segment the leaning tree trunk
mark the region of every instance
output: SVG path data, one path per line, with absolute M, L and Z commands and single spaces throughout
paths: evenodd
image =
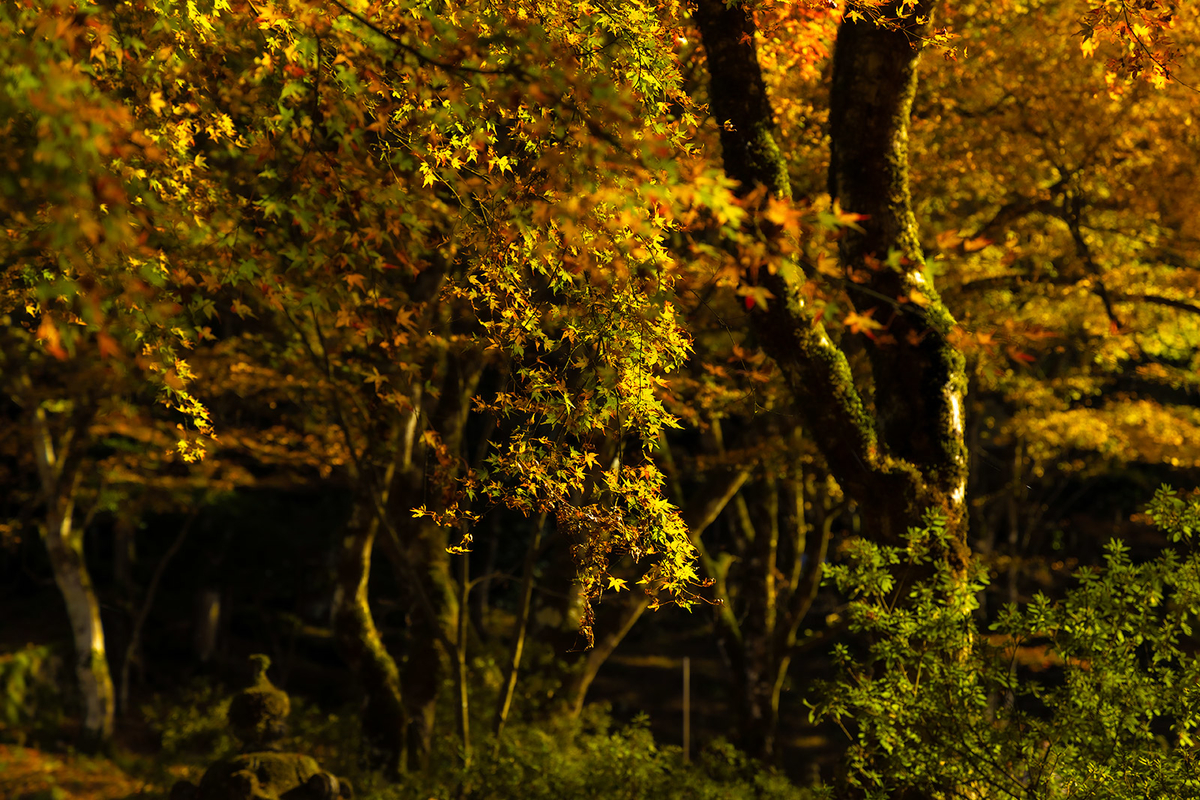
M 369 761 L 393 777 L 406 770 L 408 717 L 401 692 L 400 675 L 397 665 L 385 646 L 375 625 L 370 609 L 368 593 L 372 554 L 379 523 L 373 511 L 356 508 L 341 548 L 337 574 L 337 589 L 332 617 L 336 640 L 343 656 L 358 675 L 365 695 L 365 710 L 362 723 L 364 735 L 370 748 Z M 365 516 L 370 522 L 362 523 Z
M 56 582 L 64 600 L 71 626 L 75 655 L 75 667 L 82 708 L 80 743 L 85 750 L 96 750 L 108 745 L 112 738 L 115 710 L 115 694 L 106 654 L 105 639 L 97 596 L 84 559 L 83 546 L 83 531 L 73 525 L 75 496 L 81 476 L 75 439 L 87 426 L 87 421 L 75 421 L 56 445 L 44 408 L 36 407 L 33 411 L 34 452 L 46 506 L 45 518 L 41 531 Z
M 916 81 L 918 28 L 912 18 L 929 16 L 928 2 L 920 2 L 907 20 L 879 27 L 870 22 L 841 24 L 835 49 L 831 105 L 831 191 L 846 211 L 865 215 L 861 232 L 844 230 L 840 244 L 843 268 L 865 283 L 845 282 L 860 313 L 878 306 L 877 319 L 888 321 L 887 335 L 867 344 L 872 370 L 874 409 L 869 410 L 852 377 L 845 353 L 831 340 L 794 283 L 768 268 L 746 273 L 775 298 L 751 311 L 751 323 L 760 343 L 781 369 L 803 421 L 840 485 L 862 510 L 868 536 L 892 542 L 910 526 L 920 525 L 923 512 L 933 506 L 946 515 L 953 542 L 949 558 L 956 567 L 966 563 L 965 483 L 967 468 L 963 431 L 964 360 L 948 339 L 954 321 L 925 275 L 908 188 L 908 122 Z M 759 185 L 776 198 L 790 197 L 785 161 L 776 144 L 773 113 L 757 58 L 754 21 L 744 6 L 717 0 L 699 0 L 695 18 L 700 29 L 711 79 L 710 107 L 719 124 L 724 167 L 746 197 Z M 881 13 L 894 15 L 897 9 L 888 5 Z

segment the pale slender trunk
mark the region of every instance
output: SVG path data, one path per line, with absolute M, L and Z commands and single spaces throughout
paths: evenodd
M 497 707 L 494 725 L 496 740 L 495 748 L 499 748 L 499 739 L 510 713 L 527 633 L 535 578 L 535 570 L 546 519 L 546 515 L 542 514 L 536 522 L 532 540 L 527 551 L 523 567 L 521 594 L 521 600 L 517 620 L 517 629 L 514 636 L 510 661 L 507 666 L 505 682 Z
M 71 503 L 59 512 L 52 511 L 43 530 L 43 534 L 56 582 L 65 602 L 70 621 L 75 652 L 75 669 L 82 703 L 81 744 L 88 750 L 100 748 L 107 744 L 112 737 L 115 707 L 114 689 L 106 655 L 104 634 L 101 622 L 99 605 L 91 579 L 83 559 L 82 532 L 72 530 L 70 519 Z
M 701 535 L 713 522 L 749 477 L 749 471 L 735 470 L 710 477 L 696 492 L 681 515 L 688 528 L 691 541 L 696 548 L 702 565 L 707 574 L 722 576 L 719 580 L 723 580 L 724 569 L 718 566 L 703 545 Z M 576 716 L 581 713 L 589 689 L 600 669 L 650 605 L 651 598 L 642 593 L 630 597 L 618 626 L 609 632 L 589 652 L 583 667 L 576 675 L 568 692 L 568 712 Z M 730 613 L 727 604 L 723 611 Z
M 467 642 L 470 582 L 469 553 L 460 554 L 460 595 L 458 605 L 458 616 L 456 652 L 456 682 L 457 696 L 456 712 L 462 750 L 463 770 L 470 768 L 472 757 L 469 723 L 469 679 L 467 657 Z
M 589 689 L 600 669 L 631 630 L 649 606 L 651 598 L 644 593 L 639 592 L 628 599 L 619 624 L 604 635 L 589 652 L 582 667 L 573 680 L 569 693 L 569 713 L 576 718 L 582 712 Z
M 114 689 L 106 654 L 105 639 L 97 596 L 84 560 L 82 531 L 73 526 L 75 498 L 81 474 L 74 459 L 68 461 L 70 444 L 76 427 L 71 428 L 56 448 L 44 409 L 38 406 L 33 414 L 34 451 L 46 504 L 46 516 L 41 531 L 56 582 L 64 600 L 71 626 L 75 655 L 75 668 L 83 713 L 80 735 L 81 745 L 86 749 L 100 749 L 111 741 L 115 712 Z

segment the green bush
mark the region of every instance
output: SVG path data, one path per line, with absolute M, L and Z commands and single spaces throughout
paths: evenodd
M 538 723 L 514 722 L 506 731 L 492 756 L 494 741 L 480 744 L 471 769 L 462 771 L 458 740 L 448 734 L 437 742 L 429 772 L 407 774 L 395 785 L 366 770 L 360 755 L 363 751 L 358 719 L 353 710 L 332 714 L 294 696 L 288 737 L 281 745 L 314 756 L 326 769 L 352 780 L 359 800 L 644 800 L 802 800 L 809 796 L 772 771 L 767 771 L 725 742 L 714 742 L 703 750 L 694 764 L 684 764 L 680 748 L 656 744 L 644 718 L 618 728 L 601 707 L 589 707 L 581 719 L 554 717 Z M 163 745 L 157 760 L 157 782 L 168 787 L 184 766 L 191 780 L 198 779 L 203 768 L 236 750 L 236 742 L 227 732 L 225 716 L 230 694 L 219 686 L 197 682 L 173 698 L 159 697 L 142 712 Z
M 844 646 L 837 651 L 841 674 L 814 709 L 814 717 L 837 721 L 851 740 L 846 781 L 859 797 L 886 798 L 912 790 L 927 798 L 1200 798 L 1200 776 L 1194 754 L 1200 725 L 1200 665 L 1193 628 L 1200 617 L 1200 556 L 1193 545 L 1200 526 L 1200 495 L 1182 498 L 1164 487 L 1150 504 L 1150 516 L 1174 544 L 1150 561 L 1135 564 L 1124 542 L 1110 541 L 1102 568 L 1080 568 L 1070 589 L 1056 602 L 1040 594 L 1024 607 L 1007 606 L 985 635 L 971 613 L 988 576 L 978 565 L 954 575 L 939 554 L 946 533 L 940 518 L 928 517 L 926 529 L 910 531 L 906 548 L 891 548 L 860 541 L 852 546 L 849 563 L 832 567 L 828 578 L 850 597 L 849 626 L 865 640 L 867 656 L 854 658 Z M 893 577 L 906 572 L 929 576 L 906 586 Z M 1037 671 L 1019 666 L 1036 656 Z
M 368 800 L 398 800 L 412 798 L 468 798 L 472 800 L 718 800 L 800 800 L 808 795 L 777 774 L 765 770 L 725 743 L 716 743 L 704 750 L 694 765 L 683 763 L 681 748 L 656 744 L 643 717 L 624 727 L 615 727 L 604 711 L 592 706 L 580 721 L 558 716 L 538 725 L 520 723 L 504 734 L 493 758 L 490 750 L 477 756 L 472 767 L 464 773 L 449 762 L 434 769 L 431 775 L 412 775 L 396 786 L 365 785 L 360 795 Z
M 161 747 L 160 759 L 165 763 L 203 767 L 236 751 L 238 743 L 229 731 L 226 716 L 232 693 L 220 684 L 198 680 L 191 683 L 177 694 L 169 696 L 156 696 L 152 702 L 142 706 L 143 717 L 151 730 L 158 736 Z
M 59 686 L 62 661 L 49 646 L 29 645 L 12 653 L 0 654 L 0 738 L 23 744 L 29 732 L 38 729 L 57 729 L 63 715 L 63 696 Z
M 316 759 L 323 768 L 341 777 L 349 778 L 356 786 L 360 785 L 368 774 L 365 760 L 366 744 L 363 739 L 359 717 L 355 708 L 349 707 L 333 712 L 323 710 L 317 705 L 301 697 L 291 696 L 292 708 L 288 724 L 288 735 L 282 743 L 283 748 L 305 753 Z

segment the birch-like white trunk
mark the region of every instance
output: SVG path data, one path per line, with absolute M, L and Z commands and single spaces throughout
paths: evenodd
M 75 668 L 82 706 L 81 744 L 90 749 L 105 746 L 112 736 L 115 707 L 114 689 L 108 663 L 98 600 L 83 557 L 83 531 L 73 527 L 74 500 L 79 478 L 78 468 L 68 468 L 66 457 L 72 437 L 66 434 L 56 449 L 44 409 L 36 408 L 33 415 L 34 450 L 46 503 L 45 519 L 41 532 L 56 581 L 65 603 L 71 626 L 75 655 Z

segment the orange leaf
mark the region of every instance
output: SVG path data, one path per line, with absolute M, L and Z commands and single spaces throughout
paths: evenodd
M 121 351 L 119 344 L 112 336 L 105 332 L 101 332 L 97 334 L 97 342 L 100 355 L 102 358 L 106 358 L 119 355 Z
M 856 312 L 848 313 L 843 320 L 843 324 L 850 333 L 865 333 L 870 336 L 872 331 L 882 329 L 884 325 L 871 317 L 877 308 L 872 308 L 860 314 Z
M 38 340 L 43 342 L 46 349 L 54 358 L 61 360 L 65 360 L 68 356 L 67 352 L 62 346 L 60 335 L 53 321 L 48 316 L 44 316 L 38 328 L 37 335 Z

